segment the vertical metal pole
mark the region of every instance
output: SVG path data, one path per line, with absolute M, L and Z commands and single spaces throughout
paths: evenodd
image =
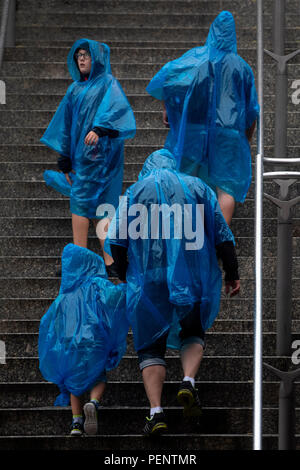
M 287 108 L 288 94 L 287 63 L 278 61 L 277 63 L 276 80 L 275 103 L 275 158 L 283 158 L 287 156 Z M 285 42 L 285 0 L 274 0 L 273 21 L 273 52 L 280 56 L 284 56 Z M 275 169 L 280 170 L 280 166 Z
M 14 47 L 15 45 L 15 26 L 16 6 L 16 0 L 10 0 L 9 3 L 8 20 L 6 34 L 5 46 L 8 47 Z
M 286 218 L 280 209 L 278 211 L 277 240 L 277 273 L 276 292 L 277 296 L 276 301 L 276 319 L 277 323 L 276 342 L 276 354 L 279 356 L 289 356 L 291 352 L 291 348 L 292 336 L 291 332 L 292 316 L 292 266 L 293 262 L 292 255 L 293 250 L 292 241 L 292 219 L 291 210 L 289 210 L 289 216 Z M 284 200 L 281 196 L 280 200 Z
M 256 168 L 255 201 L 255 301 L 254 324 L 254 389 L 253 412 L 253 450 L 262 450 L 262 353 L 262 283 L 263 279 L 262 260 L 262 237 L 263 201 L 263 171 L 264 143 L 263 100 L 263 0 L 257 0 L 257 55 L 258 97 L 260 108 L 259 124 L 258 126 Z
M 277 263 L 276 306 L 277 334 L 276 349 L 277 356 L 290 355 L 291 339 L 292 277 L 292 218 L 290 213 L 288 218 L 282 216 L 281 210 L 279 208 L 278 213 L 277 240 Z M 287 61 L 278 59 L 276 67 L 275 116 L 275 158 L 287 158 L 287 134 L 288 84 Z M 273 23 L 273 45 L 274 53 L 283 58 L 285 51 L 285 0 L 274 0 Z M 280 188 L 280 200 L 286 200 L 288 196 L 287 182 L 283 182 L 278 181 Z M 281 169 L 277 165 L 276 169 Z

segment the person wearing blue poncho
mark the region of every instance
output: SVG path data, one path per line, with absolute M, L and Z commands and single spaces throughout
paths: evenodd
M 197 393 L 193 385 L 202 358 L 205 332 L 213 323 L 219 309 L 222 280 L 216 254 L 222 259 L 225 273 L 226 292 L 235 295 L 240 289 L 237 260 L 234 245 L 234 238 L 224 218 L 213 190 L 199 179 L 176 171 L 176 161 L 167 149 L 162 149 L 151 154 L 146 161 L 136 183 L 127 189 L 108 231 L 105 248 L 112 256 L 120 279 L 127 282 L 127 316 L 133 332 L 134 345 L 138 355 L 146 392 L 151 408 L 144 431 L 144 435 L 151 435 L 165 431 L 167 426 L 161 405 L 161 394 L 166 371 L 164 358 L 166 346 L 181 350 L 184 379 L 178 393 L 178 399 L 184 406 L 184 412 L 187 416 L 201 413 L 201 409 Z
M 236 201 L 244 203 L 251 181 L 251 156 L 249 143 L 252 137 L 259 108 L 252 69 L 237 53 L 237 44 L 234 18 L 230 12 L 222 11 L 211 25 L 205 45 L 191 49 L 181 57 L 166 64 L 153 78 L 146 89 L 149 94 L 163 102 L 164 110 L 163 123 L 170 128 L 165 145 L 176 157 L 178 169 L 187 174 L 200 177 L 217 192 L 220 205 L 226 220 L 230 225 Z
M 69 243 L 64 249 L 62 257 L 62 279 L 59 294 L 46 313 L 42 318 L 40 323 L 38 349 L 39 353 L 39 367 L 42 374 L 45 379 L 58 385 L 61 392 L 55 402 L 55 406 L 67 406 L 70 401 L 70 393 L 73 416 L 71 435 L 82 435 L 83 430 L 88 434 L 97 434 L 97 411 L 107 383 L 106 371 L 116 368 L 125 352 L 127 345 L 126 341 L 129 325 L 126 316 L 126 285 L 122 283 L 115 285 L 107 279 L 107 275 L 103 259 L 89 250 Z M 91 400 L 82 408 L 80 396 L 91 389 Z M 83 426 L 83 409 L 86 417 Z
M 136 128 L 134 116 L 128 101 L 119 83 L 111 74 L 110 61 L 110 51 L 108 45 L 87 39 L 81 39 L 76 41 L 69 52 L 67 61 L 70 74 L 73 80 L 41 140 L 46 145 L 57 152 L 60 156 L 58 160 L 58 167 L 63 173 L 52 171 L 46 171 L 43 176 L 47 184 L 63 194 L 70 197 L 70 209 L 72 214 L 73 236 L 75 244 L 83 247 L 87 247 L 89 219 L 94 219 L 95 223 L 102 219 L 97 228 L 97 234 L 105 233 L 110 220 L 105 216 L 97 216 L 97 209 L 98 205 L 107 202 L 117 208 L 122 191 L 124 156 L 124 140 L 134 137 Z M 103 255 L 107 265 L 113 261 L 107 255 Z M 103 249 L 104 238 L 99 237 Z

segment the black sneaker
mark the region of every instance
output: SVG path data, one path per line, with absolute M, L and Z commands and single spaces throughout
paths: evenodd
M 161 413 L 155 413 L 151 419 L 147 417 L 146 418 L 146 425 L 144 426 L 143 433 L 146 436 L 157 436 L 162 434 L 163 433 L 167 432 L 168 428 L 166 423 L 165 416 L 163 412 L 159 412 Z
M 70 435 L 73 436 L 82 436 L 84 431 L 83 426 L 83 424 L 79 422 L 75 422 L 73 421 L 71 426 L 71 430 Z
M 93 402 L 89 402 L 84 405 L 85 422 L 84 420 L 84 430 L 86 434 L 91 435 L 96 435 L 98 430 L 98 410 L 94 403 Z
M 200 401 L 197 390 L 195 389 L 190 381 L 182 381 L 177 395 L 177 399 L 180 405 L 184 406 L 183 413 L 184 417 L 194 417 L 201 416 L 202 414 L 201 402 Z

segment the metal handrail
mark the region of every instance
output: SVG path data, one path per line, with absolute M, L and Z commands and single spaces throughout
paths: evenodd
M 262 371 L 263 367 L 262 342 L 262 281 L 263 274 L 262 265 L 262 240 L 263 226 L 262 222 L 263 218 L 263 171 L 264 149 L 263 90 L 263 53 L 264 49 L 263 44 L 263 0 L 257 0 L 257 63 L 258 85 L 258 99 L 260 107 L 260 112 L 258 122 L 257 138 L 258 148 L 256 159 L 255 201 L 255 300 L 254 323 L 254 361 L 253 416 L 253 450 L 262 450 Z
M 257 55 L 258 97 L 260 108 L 257 142 L 258 149 L 256 159 L 255 202 L 255 300 L 254 323 L 254 386 L 253 391 L 254 395 L 253 406 L 253 450 L 262 450 L 262 366 L 263 368 L 262 333 L 262 283 L 263 275 L 262 264 L 263 256 L 262 252 L 263 238 L 262 226 L 263 218 L 263 179 L 298 179 L 300 176 L 300 171 L 282 171 L 275 167 L 276 171 L 264 172 L 263 163 L 274 164 L 296 164 L 300 163 L 300 158 L 288 158 L 284 157 L 268 158 L 264 157 L 263 86 L 263 0 L 257 0 Z M 266 194 L 268 198 L 287 211 L 300 200 L 300 196 L 290 201 L 284 201 L 278 200 Z M 277 150 L 277 155 L 284 155 L 285 146 L 275 146 Z M 284 21 L 278 14 L 276 16 L 277 20 Z M 281 45 L 282 38 L 276 42 Z M 300 52 L 300 50 L 292 54 L 291 57 Z M 281 7 L 284 5 L 279 2 L 277 6 Z M 280 104 L 279 109 L 286 107 Z M 285 61 L 290 56 L 285 56 Z M 281 128 L 286 126 L 281 124 Z
M 279 178 L 283 179 L 288 178 L 296 178 L 300 177 L 300 172 L 296 171 L 277 171 L 273 172 L 267 172 L 263 174 L 263 177 L 266 178 L 272 178 L 270 179 Z
M 4 0 L 2 11 L 0 31 L 0 69 L 2 68 L 4 49 L 5 46 L 15 46 L 15 20 L 16 0 Z
M 278 158 L 268 157 L 264 157 L 264 162 L 267 163 L 272 163 L 277 164 L 275 163 L 292 164 L 300 164 L 300 158 Z

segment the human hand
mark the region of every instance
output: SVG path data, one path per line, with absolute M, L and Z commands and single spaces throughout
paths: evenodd
M 170 127 L 169 124 L 167 113 L 166 109 L 164 109 L 163 112 L 163 124 L 167 127 L 169 128 Z
M 240 289 L 240 281 L 238 280 L 235 280 L 231 281 L 226 281 L 225 286 L 225 290 L 226 294 L 230 293 L 230 297 L 232 297 L 239 293 Z
M 94 131 L 90 131 L 85 138 L 84 143 L 87 145 L 96 145 L 98 143 L 99 137 Z
M 69 173 L 64 173 L 67 180 L 70 185 L 72 185 L 72 180 L 70 178 Z M 73 169 L 72 172 L 73 173 L 75 174 L 75 172 Z

